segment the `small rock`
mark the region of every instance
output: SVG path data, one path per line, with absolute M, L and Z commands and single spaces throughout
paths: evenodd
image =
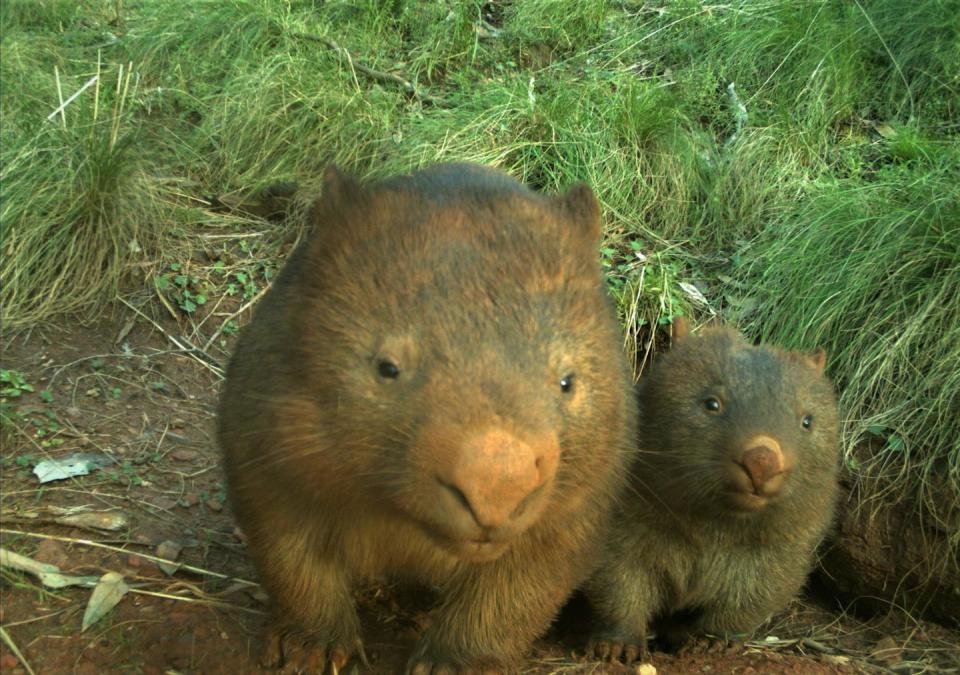
M 186 449 L 178 449 L 170 453 L 170 455 L 174 460 L 187 462 L 195 460 L 199 455 L 198 451 Z
M 178 557 L 182 550 L 182 546 L 178 543 L 170 540 L 166 540 L 159 545 L 156 550 L 156 556 L 170 561 L 174 561 Z M 179 563 L 171 562 L 158 562 L 157 565 L 167 576 L 172 576 L 180 567 Z
M 147 501 L 160 509 L 167 510 L 173 509 L 177 504 L 177 500 L 169 497 L 161 496 L 151 496 Z
M 247 538 L 245 534 L 240 527 L 234 527 L 233 535 L 239 542 L 243 544 L 247 544 Z
M 54 565 L 61 568 L 69 561 L 69 556 L 65 548 L 60 542 L 52 540 L 43 540 L 37 547 L 33 557 L 36 561 Z
M 205 502 L 206 506 L 216 513 L 222 511 L 223 505 L 219 500 L 212 498 Z
M 73 419 L 78 419 L 83 416 L 83 412 L 79 408 L 70 406 L 72 407 L 67 407 L 65 411 L 67 416 Z
M 825 663 L 838 666 L 844 666 L 848 665 L 850 661 L 850 657 L 842 655 L 822 654 L 820 660 Z
M 899 663 L 902 659 L 902 649 L 892 636 L 887 636 L 878 641 L 871 650 L 870 656 L 875 659 L 882 661 L 889 665 Z
M 635 666 L 634 671 L 636 675 L 657 675 L 657 670 L 655 666 L 650 663 L 643 663 Z

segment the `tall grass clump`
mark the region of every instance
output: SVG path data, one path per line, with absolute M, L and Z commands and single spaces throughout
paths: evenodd
M 846 422 L 844 445 L 847 467 L 859 481 L 859 507 L 870 508 L 870 504 L 903 502 L 915 506 L 918 518 L 949 536 L 954 558 L 942 563 L 955 566 L 960 545 L 960 415 L 960 255 L 960 146 L 940 143 L 925 161 L 895 162 L 880 170 L 870 182 L 837 179 L 817 186 L 808 200 L 772 223 L 742 274 L 760 302 L 751 328 L 765 337 L 791 347 L 825 346 L 831 354 L 830 369 L 840 391 Z
M 29 0 L 8 0 L 0 5 L 0 24 L 5 32 L 21 29 L 40 28 L 45 29 L 54 28 L 72 23 L 76 18 L 78 13 L 84 9 L 81 4 L 73 0 L 49 0 L 45 1 Z
M 145 249 L 154 249 L 162 223 L 164 203 L 157 185 L 143 170 L 141 139 L 133 111 L 138 101 L 137 74 L 129 62 L 108 70 L 98 64 L 89 78 L 66 77 L 55 71 L 45 108 L 35 107 L 29 114 L 35 116 L 33 133 L 4 145 L 1 151 L 3 196 L 0 218 L 3 246 L 2 289 L 2 320 L 5 328 L 19 328 L 58 313 L 99 308 L 113 299 L 123 275 Z M 69 104 L 66 100 L 71 93 L 79 91 L 85 83 L 88 87 Z M 60 112 L 48 119 L 46 113 L 60 108 Z
M 865 25 L 864 36 L 868 45 L 870 62 L 878 67 L 877 78 L 879 85 L 876 95 L 878 113 L 886 118 L 917 120 L 939 131 L 960 132 L 960 18 L 960 0 L 926 0 L 922 2 L 903 3 L 890 0 L 871 2 L 860 1 L 858 7 Z
M 507 5 L 504 27 L 507 34 L 522 51 L 532 46 L 540 46 L 564 54 L 593 47 L 603 38 L 606 19 L 609 13 L 609 2 L 605 0 L 529 0 L 525 2 L 511 3 Z
M 334 56 L 319 48 L 314 54 L 292 57 L 288 54 L 267 60 L 260 68 L 238 75 L 228 83 L 229 93 L 219 98 L 219 106 L 210 108 L 199 126 L 196 151 L 204 166 L 205 181 L 226 191 L 282 180 L 308 181 L 320 175 L 327 164 L 333 160 L 365 175 L 380 161 L 401 127 L 399 119 L 406 103 L 403 93 L 381 88 L 366 91 L 348 72 L 341 72 Z

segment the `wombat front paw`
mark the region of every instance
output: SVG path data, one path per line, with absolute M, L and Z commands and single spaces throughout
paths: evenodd
M 501 666 L 494 665 L 498 660 L 488 658 L 472 660 L 457 659 L 453 658 L 442 650 L 434 650 L 421 643 L 421 645 L 409 661 L 406 670 L 407 675 L 500 675 L 508 671 Z
M 686 635 L 679 637 L 675 637 L 667 642 L 680 656 L 687 656 L 699 654 L 719 654 L 731 650 L 736 651 L 739 647 L 739 641 L 733 636 L 700 636 Z
M 618 661 L 622 659 L 625 664 L 630 665 L 635 662 L 644 660 L 650 657 L 645 638 L 625 638 L 618 636 L 597 636 L 590 641 L 587 648 L 587 656 L 607 661 Z
M 363 663 L 367 664 L 361 641 L 357 638 L 353 640 L 328 640 L 320 633 L 302 630 L 292 630 L 288 628 L 270 628 L 267 633 L 265 651 L 263 657 L 263 667 L 279 669 L 284 673 L 297 674 L 317 674 L 338 673 L 354 654 L 358 655 Z
M 412 660 L 407 669 L 407 675 L 501 675 L 505 670 L 487 667 L 469 667 L 459 666 L 451 663 L 433 662 L 422 658 Z

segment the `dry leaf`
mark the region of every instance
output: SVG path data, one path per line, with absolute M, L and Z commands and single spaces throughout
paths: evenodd
M 40 483 L 45 483 L 88 474 L 93 470 L 115 462 L 115 460 L 107 455 L 94 453 L 74 453 L 64 457 L 42 461 L 35 465 L 33 472 L 38 478 Z
M 100 579 L 92 593 L 83 616 L 81 632 L 85 630 L 96 622 L 117 605 L 129 589 L 121 575 L 115 572 L 107 572 Z
M 57 566 L 36 561 L 31 558 L 13 552 L 6 549 L 0 548 L 0 566 L 26 572 L 37 577 L 45 587 L 56 589 L 71 586 L 82 586 L 91 587 L 97 583 L 97 578 L 93 576 L 78 576 L 61 574 Z

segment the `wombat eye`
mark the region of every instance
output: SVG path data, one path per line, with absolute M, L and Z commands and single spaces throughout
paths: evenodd
M 570 393 L 573 389 L 573 381 L 574 375 L 571 373 L 561 378 L 560 383 L 560 388 L 563 393 Z
M 377 366 L 378 372 L 380 376 L 386 379 L 397 379 L 400 373 L 398 366 L 389 360 L 380 360 Z
M 808 430 L 812 429 L 813 423 L 813 417 L 810 415 L 805 415 L 802 419 L 801 424 L 804 429 Z
M 721 408 L 721 403 L 716 397 L 710 397 L 704 400 L 703 404 L 706 410 L 713 412 L 718 412 Z

